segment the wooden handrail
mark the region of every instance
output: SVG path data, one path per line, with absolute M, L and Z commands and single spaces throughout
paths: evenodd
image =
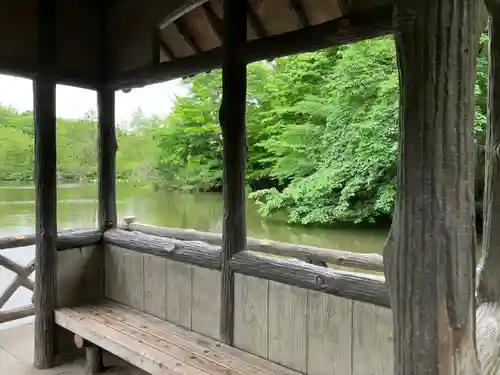
M 79 229 L 77 230 L 65 230 L 59 232 L 56 246 L 58 250 L 65 250 L 77 247 L 91 246 L 92 245 L 101 242 L 102 238 L 102 232 L 97 229 Z M 12 236 L 0 237 L 0 251 L 20 247 L 36 245 L 36 234 L 21 234 Z
M 247 238 L 247 249 L 257 252 L 295 258 L 318 265 L 318 263 L 332 264 L 347 267 L 379 272 L 384 272 L 383 258 L 381 255 L 373 253 L 367 254 L 302 245 L 252 238 Z M 183 229 L 162 227 L 138 223 L 134 222 L 133 217 L 126 217 L 125 222 L 124 229 L 162 237 L 174 238 L 179 240 L 192 241 L 203 241 L 213 245 L 222 245 L 222 237 L 221 233 L 206 232 L 198 231 L 191 229 Z
M 389 308 L 389 297 L 384 277 L 359 273 L 342 271 L 310 264 L 300 260 L 282 259 L 250 251 L 244 251 L 235 255 L 230 259 L 229 264 L 234 272 L 287 284 L 372 304 Z M 141 253 L 150 254 L 180 262 L 216 270 L 220 270 L 220 246 L 209 244 L 200 240 L 192 241 L 161 237 L 136 231 L 128 231 L 121 229 L 110 229 L 104 233 L 104 243 Z
M 17 263 L 9 258 L 0 254 L 0 266 L 16 274 L 15 278 L 7 287 L 0 296 L 0 309 L 2 309 L 15 292 L 22 286 L 34 292 L 35 286 L 34 281 L 29 278 L 35 269 L 35 261 L 34 259 L 25 266 Z M 66 230 L 59 233 L 57 241 L 57 249 L 61 251 L 76 248 L 95 245 L 102 241 L 102 231 L 95 229 L 85 229 L 83 230 Z M 33 233 L 29 235 L 18 235 L 0 238 L 0 250 L 3 250 L 35 245 L 36 241 L 36 237 Z M 5 311 L 0 311 L 0 323 L 18 319 L 35 314 L 33 305 L 29 305 Z

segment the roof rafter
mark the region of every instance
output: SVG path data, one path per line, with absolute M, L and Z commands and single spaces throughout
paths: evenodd
M 393 33 L 392 6 L 388 7 L 382 7 L 366 13 L 353 13 L 347 16 L 298 30 L 247 42 L 243 49 L 247 63 L 261 60 L 279 57 L 298 53 L 307 52 L 336 45 L 346 44 Z M 218 68 L 221 64 L 222 48 L 219 47 L 201 54 L 173 60 L 168 62 L 164 62 L 154 69 L 147 67 L 140 68 L 123 72 L 116 76 L 112 85 L 115 89 L 143 86 Z
M 195 39 L 190 33 L 187 29 L 182 21 L 183 20 L 177 19 L 179 20 L 174 21 L 174 25 L 175 25 L 180 35 L 181 35 L 184 40 L 195 53 L 198 54 L 202 53 L 202 50 Z
M 202 8 L 209 22 L 211 28 L 221 42 L 222 42 L 223 38 L 222 33 L 222 20 L 217 16 L 209 2 L 207 2 L 203 4 L 201 8 Z
M 252 5 L 251 4 L 248 0 L 246 0 L 247 10 L 247 17 L 251 27 L 254 31 L 256 34 L 258 38 L 262 38 L 266 36 L 267 36 L 267 31 L 262 24 L 258 16 L 253 9 Z
M 300 0 L 286 0 L 286 4 L 287 6 L 292 12 L 299 22 L 300 26 L 300 27 L 304 28 L 309 26 L 310 24 L 307 15 L 303 6 Z

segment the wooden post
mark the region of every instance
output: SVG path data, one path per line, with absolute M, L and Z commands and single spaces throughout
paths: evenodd
M 482 374 L 497 374 L 500 370 L 500 333 L 497 328 L 500 317 L 500 275 L 499 271 L 500 263 L 500 234 L 498 230 L 500 223 L 500 87 L 500 0 L 485 1 L 490 15 L 489 34 L 489 77 L 488 120 L 486 128 L 485 161 L 485 192 L 483 202 L 483 242 L 481 259 L 478 268 L 478 285 L 477 294 L 479 305 L 477 312 L 477 340 L 478 354 L 482 369 Z
M 56 192 L 56 100 L 55 92 L 56 88 L 53 69 L 56 59 L 56 0 L 39 0 L 37 4 L 38 30 L 38 71 L 34 81 L 34 121 L 35 143 L 35 179 L 36 201 L 36 269 L 34 353 L 34 366 L 40 369 L 51 368 L 53 364 L 55 353 L 55 345 L 56 329 L 54 317 L 54 313 L 56 306 L 56 241 L 57 237 Z
M 99 229 L 104 230 L 116 227 L 117 223 L 116 196 L 116 183 L 115 160 L 116 150 L 115 117 L 115 95 L 114 90 L 106 87 L 101 87 L 98 91 L 98 105 L 99 117 L 98 140 L 98 190 L 99 222 Z
M 98 91 L 98 114 L 99 118 L 98 139 L 98 195 L 99 217 L 99 228 L 103 230 L 116 227 L 117 223 L 116 196 L 116 152 L 117 148 L 115 122 L 115 91 L 109 87 L 110 69 L 110 41 L 108 19 L 109 16 L 110 0 L 104 0 L 99 2 L 100 6 L 100 23 L 99 27 L 100 37 L 100 53 L 101 85 Z
M 456 374 L 478 374 L 475 344 L 474 279 L 475 234 L 474 227 L 474 146 L 473 135 L 475 62 L 478 48 L 476 28 L 479 0 L 397 0 L 395 9 L 396 43 L 401 85 L 400 108 L 400 163 L 394 219 L 384 256 L 394 318 L 395 352 L 395 374 L 429 375 Z
M 239 2 L 232 0 L 224 0 L 223 5 L 224 12 L 223 27 L 224 34 L 223 43 L 222 88 L 223 93 L 220 114 L 220 119 L 223 135 L 223 203 L 224 207 L 221 264 L 222 275 L 221 280 L 221 323 L 220 330 L 221 340 L 228 344 L 232 344 L 233 338 L 234 306 L 234 275 L 230 268 L 229 261 L 233 255 L 244 249 L 246 244 L 245 205 L 245 168 L 246 146 L 245 118 L 246 100 L 246 64 L 242 48 L 246 42 L 247 32 L 246 7 Z

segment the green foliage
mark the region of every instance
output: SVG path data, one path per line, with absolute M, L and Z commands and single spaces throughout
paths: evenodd
M 247 132 L 248 136 L 247 180 L 256 191 L 250 195 L 259 205 L 261 213 L 266 216 L 284 212 L 288 222 L 296 224 L 330 225 L 336 222 L 372 222 L 382 217 L 391 215 L 395 196 L 398 125 L 398 77 L 393 39 L 387 37 L 295 56 L 278 59 L 271 63 L 257 63 L 248 66 Z M 171 187 L 204 190 L 220 189 L 221 180 L 221 138 L 218 116 L 221 94 L 219 70 L 186 79 L 185 83 L 189 86 L 189 96 L 178 98 L 172 114 L 165 125 L 155 130 L 155 136 L 160 152 L 158 167 L 160 177 Z M 487 58 L 485 47 L 478 60 L 476 132 L 480 163 L 486 120 Z
M 97 117 L 95 113 L 89 112 L 81 119 L 76 120 L 62 119 L 57 119 L 56 129 L 57 145 L 57 171 L 59 180 L 94 180 L 97 176 Z M 0 106 L 0 176 L 0 180 L 33 180 L 34 142 L 33 117 L 31 112 L 19 113 L 12 108 Z M 117 140 L 119 147 L 117 154 L 117 178 L 122 179 L 143 179 L 148 178 L 152 175 L 156 158 L 156 145 L 153 140 L 150 129 L 155 119 L 143 118 L 136 112 L 129 125 L 131 130 L 117 129 Z
M 248 65 L 247 74 L 247 181 L 254 192 L 250 195 L 258 204 L 264 217 L 280 213 L 289 223 L 307 225 L 328 225 L 338 222 L 372 222 L 391 215 L 395 196 L 398 126 L 398 76 L 393 39 L 385 37 L 325 50 Z M 147 117 L 138 109 L 127 124 L 118 128 L 117 175 L 119 179 L 143 179 L 157 177 L 167 188 L 212 191 L 221 190 L 222 150 L 222 136 L 218 118 L 221 95 L 221 71 L 213 71 L 185 79 L 188 95 L 177 98 L 172 112 L 167 118 Z M 57 119 L 58 172 L 61 179 L 92 179 L 96 177 L 96 114 L 90 112 L 81 120 Z M 32 179 L 33 143 L 32 113 L 18 113 L 11 108 L 0 107 L 0 179 Z M 482 36 L 483 47 L 477 61 L 475 138 L 478 151 L 478 171 L 484 170 L 484 130 L 486 121 L 488 72 L 487 37 Z M 477 191 L 482 191 L 483 175 L 477 173 Z

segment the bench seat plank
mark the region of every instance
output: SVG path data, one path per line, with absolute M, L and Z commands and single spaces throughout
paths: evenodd
M 110 300 L 106 300 L 99 304 L 98 308 L 117 319 L 125 320 L 136 327 L 141 328 L 163 337 L 169 337 L 167 341 L 175 340 L 178 344 L 180 339 L 183 345 L 190 345 L 190 349 L 199 353 L 202 351 L 208 355 L 217 358 L 217 362 L 224 363 L 229 367 L 237 366 L 238 371 L 246 375 L 255 375 L 259 374 L 268 375 L 300 375 L 300 373 L 246 352 L 202 335 L 171 323 L 128 307 Z
M 299 375 L 299 373 L 237 349 L 134 309 L 112 301 L 105 300 L 96 305 L 91 305 L 60 309 L 56 311 L 56 323 L 111 353 L 152 374 L 223 375 Z
M 201 371 L 196 368 L 183 363 L 177 359 L 155 349 L 143 344 L 139 341 L 135 340 L 115 329 L 109 327 L 94 320 L 89 316 L 80 313 L 76 310 L 70 308 L 56 309 L 55 316 L 56 323 L 62 327 L 82 337 L 92 343 L 121 358 L 139 368 L 151 374 L 192 375 L 209 375 Z

